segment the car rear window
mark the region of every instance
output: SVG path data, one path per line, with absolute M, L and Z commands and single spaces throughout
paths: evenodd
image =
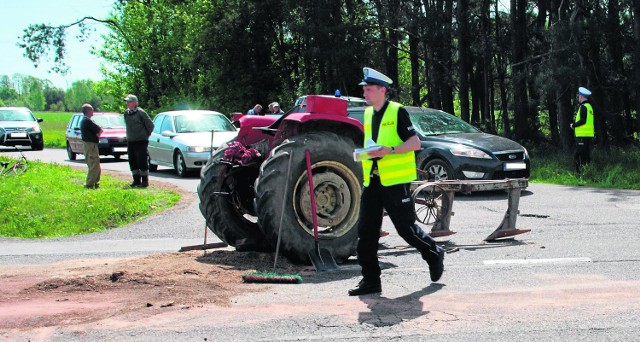
M 97 115 L 92 118 L 94 122 L 102 128 L 125 128 L 125 124 L 124 117 L 120 115 Z

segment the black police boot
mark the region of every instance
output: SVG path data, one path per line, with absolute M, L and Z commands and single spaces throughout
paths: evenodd
M 379 293 L 382 291 L 380 282 L 367 281 L 363 279 L 358 284 L 356 287 L 349 290 L 348 293 L 351 296 L 356 296 L 375 293 Z
M 140 185 L 140 187 L 145 188 L 149 187 L 148 176 L 143 176 L 141 177 L 142 181 Z
M 436 246 L 435 251 L 427 251 L 422 254 L 423 259 L 428 262 L 430 273 L 430 277 L 433 282 L 438 281 L 441 277 L 443 273 L 444 269 L 444 265 L 443 260 L 444 262 L 445 251 L 441 248 Z
M 130 184 L 130 187 L 138 187 L 142 184 L 141 181 L 141 176 L 139 175 L 133 175 L 133 183 Z

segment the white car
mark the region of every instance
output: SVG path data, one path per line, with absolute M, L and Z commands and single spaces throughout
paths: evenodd
M 236 128 L 225 115 L 218 112 L 205 110 L 178 110 L 159 113 L 154 119 L 154 130 L 150 136 L 148 148 L 149 160 L 149 171 L 156 172 L 159 165 L 172 167 L 179 176 L 184 177 L 192 170 L 199 169 L 206 165 L 212 151 L 236 137 L 238 132 Z
M 28 108 L 22 107 L 0 107 L 0 145 L 7 146 L 29 146 L 34 150 L 43 150 L 44 146 L 43 134 L 39 125 L 44 119 L 34 117 L 33 113 Z

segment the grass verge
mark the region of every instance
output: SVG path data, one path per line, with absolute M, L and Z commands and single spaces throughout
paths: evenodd
M 127 181 L 112 177 L 103 173 L 100 184 L 102 188 L 95 190 L 90 190 L 83 187 L 87 171 L 78 170 L 65 166 L 29 161 L 27 172 L 19 176 L 5 176 L 0 179 L 0 209 L 0 236 L 5 237 L 32 238 L 51 238 L 92 233 L 124 225 L 173 206 L 181 197 L 176 191 L 157 188 L 153 185 L 147 189 L 129 188 Z M 0 155 L 0 161 L 15 161 Z
M 534 183 L 542 183 L 579 186 L 587 186 L 605 188 L 627 189 L 640 190 L 640 149 L 636 147 L 625 148 L 609 147 L 611 148 L 597 148 L 592 151 L 592 162 L 584 167 L 582 174 L 576 174 L 572 154 L 565 152 L 533 149 L 531 152 L 532 170 L 530 181 Z
M 42 118 L 43 122 L 40 124 L 43 134 L 45 147 L 56 148 L 66 148 L 66 128 L 73 113 L 67 112 L 34 112 L 34 115 L 38 118 Z

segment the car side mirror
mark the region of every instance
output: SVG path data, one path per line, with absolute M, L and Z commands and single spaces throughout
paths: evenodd
M 39 123 L 45 121 L 41 118 L 37 118 L 37 122 Z
M 177 136 L 177 134 L 171 131 L 167 130 L 166 130 L 161 133 L 162 136 L 167 137 L 173 138 L 173 137 Z

